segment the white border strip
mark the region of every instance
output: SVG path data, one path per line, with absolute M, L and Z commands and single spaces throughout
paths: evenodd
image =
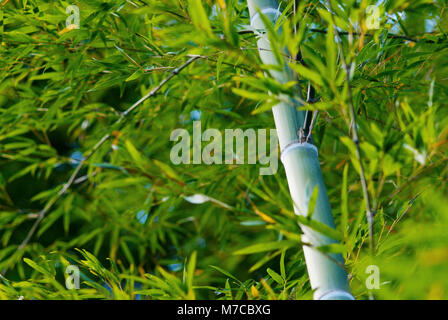
M 292 149 L 293 150 L 297 148 L 302 148 L 309 149 L 313 150 L 316 154 L 317 157 L 318 155 L 318 151 L 317 147 L 312 144 L 305 142 L 302 143 L 296 140 L 296 141 L 293 142 L 287 145 L 281 152 L 280 158 L 281 158 L 282 163 L 284 162 L 284 158 L 288 152 L 289 153 Z

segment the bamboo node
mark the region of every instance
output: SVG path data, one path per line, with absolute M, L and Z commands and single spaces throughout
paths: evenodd
M 303 148 L 307 149 L 312 150 L 315 152 L 316 158 L 318 155 L 318 151 L 317 147 L 310 143 L 306 142 L 302 142 L 298 140 L 295 140 L 285 146 L 281 152 L 280 158 L 282 162 L 283 163 L 284 163 L 284 159 L 286 155 L 286 154 L 295 149 L 299 148 Z

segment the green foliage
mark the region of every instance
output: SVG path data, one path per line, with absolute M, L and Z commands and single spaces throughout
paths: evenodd
M 448 81 L 448 5 L 446 1 L 382 0 L 380 29 L 367 31 L 366 7 L 378 1 L 333 1 L 335 24 L 324 1 L 302 0 L 295 16 L 290 1 L 283 1 L 284 16 L 267 32 L 277 55 L 298 74 L 296 82 L 278 84 L 270 75 L 276 68 L 260 64 L 256 47 L 257 36 L 251 30 L 245 1 L 153 0 L 116 1 L 76 0 L 80 13 L 80 29 L 66 28 L 68 1 L 11 0 L 0 3 L 0 270 L 6 271 L 0 281 L 0 299 L 312 299 L 302 248 L 300 223 L 341 241 L 341 245 L 315 249 L 326 253 L 343 252 L 355 298 L 405 299 L 448 298 L 448 205 L 447 201 Z M 303 101 L 308 83 L 313 84 L 319 102 L 301 108 L 320 111 L 313 133 L 338 230 L 294 215 L 283 168 L 272 176 L 259 176 L 259 165 L 173 165 L 170 161 L 171 131 L 180 127 L 192 132 L 192 121 L 200 115 L 203 128 L 275 128 L 270 110 L 278 100 Z M 350 136 L 349 98 L 341 56 L 332 30 L 338 29 L 350 71 L 350 80 L 369 195 L 376 215 L 374 224 L 376 255 L 372 258 L 367 247 L 368 228 L 355 145 Z M 81 289 L 65 289 L 66 266 L 73 264 L 81 269 Z M 381 289 L 369 291 L 365 285 L 367 265 L 380 267 Z M 123 113 L 171 75 L 167 83 L 123 118 Z M 178 73 L 173 72 L 194 55 L 201 56 Z M 82 166 L 65 193 L 64 188 L 83 158 Z M 23 243 L 36 221 L 37 229 L 28 242 Z M 203 195 L 199 204 L 188 200 L 195 195 Z M 305 64 L 295 60 L 299 47 Z M 312 197 L 308 211 L 311 216 L 316 199 Z M 109 138 L 96 147 L 106 133 Z

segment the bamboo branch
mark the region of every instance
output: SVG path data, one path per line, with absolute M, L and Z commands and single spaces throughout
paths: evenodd
M 356 148 L 356 153 L 357 159 L 359 163 L 360 169 L 360 178 L 365 202 L 367 219 L 368 223 L 369 233 L 369 245 L 372 255 L 374 255 L 375 250 L 374 229 L 373 231 L 374 223 L 374 213 L 371 208 L 371 203 L 364 169 L 361 154 L 359 143 L 359 139 L 358 130 L 356 122 L 356 117 L 351 86 L 350 72 L 350 68 L 347 63 L 343 50 L 342 44 L 342 40 L 338 31 L 335 26 L 334 33 L 338 40 L 337 42 L 339 49 L 341 57 L 341 61 L 345 70 L 346 74 L 346 78 L 348 90 L 349 104 L 349 108 L 351 120 L 352 138 Z M 330 11 L 333 25 L 336 25 L 332 6 L 331 1 L 328 1 Z
M 420 38 L 429 35 L 435 35 L 432 33 L 426 33 L 412 36 L 401 35 L 389 33 L 385 36 L 390 39 L 394 39 L 408 41 L 416 43 L 420 42 L 424 42 L 428 44 L 441 44 L 447 41 L 445 38 L 442 38 L 435 40 Z M 314 33 L 328 34 L 328 30 L 316 28 L 311 28 L 307 30 Z M 253 30 L 242 30 L 237 33 L 242 34 L 253 34 Z M 343 31 L 339 33 L 342 36 L 348 36 L 350 33 L 346 31 Z M 370 33 L 367 33 L 363 35 L 366 37 L 374 37 L 374 34 Z M 361 36 L 362 34 L 358 32 L 354 32 L 350 34 L 357 36 Z
M 53 197 L 38 214 L 36 220 L 29 231 L 27 235 L 15 252 L 16 253 L 26 247 L 43 219 L 56 202 L 63 196 L 76 180 L 78 174 L 87 160 L 110 138 L 111 134 L 107 133 L 101 138 L 83 159 L 79 162 L 71 176 L 54 198 Z M 122 122 L 130 112 L 134 110 L 146 100 L 156 95 L 161 88 L 174 77 L 180 73 L 184 69 L 198 59 L 204 58 L 204 56 L 192 55 L 187 62 L 186 62 L 179 67 L 171 71 L 169 75 L 165 78 L 153 89 L 121 114 L 120 118 L 112 125 L 116 125 Z M 3 276 L 7 271 L 9 266 L 6 266 L 1 273 Z
M 435 44 L 440 44 L 447 40 L 443 39 L 438 39 L 437 41 L 428 39 L 419 39 L 415 37 L 421 37 L 427 35 L 431 35 L 431 33 L 426 34 L 418 35 L 414 37 L 410 37 L 405 35 L 399 35 L 390 33 L 385 36 L 390 39 L 395 39 L 408 41 L 416 43 L 422 41 L 426 43 Z M 327 34 L 328 30 L 321 29 L 315 28 L 311 28 L 310 31 L 313 32 L 318 33 Z M 338 34 L 346 36 L 350 34 L 349 32 L 343 31 Z M 368 33 L 367 33 L 363 36 L 370 37 L 374 37 L 374 34 Z M 355 32 L 351 34 L 357 36 L 361 36 L 361 33 Z

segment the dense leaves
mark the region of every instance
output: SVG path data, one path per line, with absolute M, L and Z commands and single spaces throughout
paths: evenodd
M 318 250 L 343 253 L 355 298 L 448 298 L 448 202 L 447 198 L 448 86 L 448 2 L 443 0 L 331 1 L 334 12 L 330 11 L 326 1 L 311 0 L 299 1 L 295 10 L 292 1 L 282 1 L 283 16 L 262 35 L 251 28 L 245 1 L 154 0 L 114 1 L 82 0 L 76 1 L 2 0 L 0 14 L 0 268 L 3 272 L 0 298 L 51 299 L 121 298 L 126 299 L 308 299 L 312 297 L 301 246 L 299 221 L 342 241 L 342 245 Z M 193 120 L 201 120 L 202 128 L 249 128 L 260 129 L 275 128 L 270 109 L 278 99 L 305 100 L 308 84 L 315 88 L 317 102 L 301 108 L 319 111 L 313 133 L 338 230 L 330 230 L 294 215 L 283 167 L 273 176 L 259 176 L 259 165 L 175 165 L 170 162 L 171 132 L 178 127 L 193 132 Z M 368 228 L 355 145 L 351 138 L 348 85 L 352 92 L 368 191 L 374 213 L 375 256 L 368 251 Z M 303 92 L 297 92 L 295 83 L 279 84 L 269 76 L 274 67 L 261 65 L 255 45 L 258 36 L 268 36 L 278 59 L 297 73 L 297 81 Z M 67 290 L 64 284 L 65 268 L 72 263 L 81 269 L 81 290 Z M 379 266 L 381 287 L 369 292 L 365 284 L 369 264 Z M 369 29 L 368 6 L 379 2 L 379 29 Z M 75 3 L 80 12 L 80 28 L 67 27 L 66 21 L 73 12 L 65 9 Z M 346 81 L 338 40 L 348 64 L 350 82 Z M 126 114 L 128 109 L 157 87 L 157 91 Z M 295 54 L 300 51 L 304 64 Z

